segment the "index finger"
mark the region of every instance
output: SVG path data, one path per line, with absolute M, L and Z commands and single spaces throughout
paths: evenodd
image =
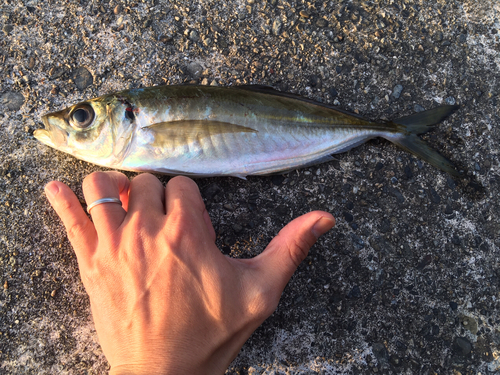
M 97 235 L 94 226 L 85 213 L 78 199 L 68 186 L 61 182 L 57 181 L 51 181 L 46 185 L 45 190 L 48 199 L 54 209 L 64 224 L 69 239 L 75 251 L 80 266 L 85 265 L 95 249 L 96 245 Z

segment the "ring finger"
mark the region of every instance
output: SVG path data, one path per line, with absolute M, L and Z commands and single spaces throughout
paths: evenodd
M 129 179 L 123 174 L 118 172 L 110 171 L 108 172 L 94 172 L 85 178 L 82 185 L 83 191 L 88 207 L 93 203 L 104 198 L 113 198 L 118 199 L 122 198 L 122 202 L 126 200 L 129 188 Z M 125 217 L 126 212 L 122 205 L 113 201 L 112 203 L 103 203 L 93 206 L 90 211 L 97 233 L 109 233 L 115 231 L 122 223 Z

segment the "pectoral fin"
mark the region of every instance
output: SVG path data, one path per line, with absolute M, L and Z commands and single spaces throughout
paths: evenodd
M 205 120 L 181 120 L 177 121 L 161 122 L 143 128 L 141 129 L 154 132 L 154 146 L 160 146 L 165 143 L 186 143 L 198 140 L 207 137 L 211 137 L 219 134 L 230 133 L 254 133 L 258 132 L 257 130 L 247 127 L 226 122 Z

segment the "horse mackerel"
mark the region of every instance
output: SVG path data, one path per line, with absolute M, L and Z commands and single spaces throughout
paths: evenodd
M 111 168 L 133 171 L 142 171 L 193 176 L 233 176 L 264 175 L 283 172 L 332 160 L 331 155 L 347 151 L 375 137 L 382 137 L 455 177 L 460 176 L 452 163 L 427 145 L 418 135 L 427 132 L 456 110 L 458 106 L 443 106 L 392 121 L 373 122 L 357 115 L 292 94 L 280 92 L 265 86 L 247 86 L 225 87 L 178 85 L 134 89 L 106 95 L 77 104 L 66 109 L 43 116 L 45 129 L 36 130 L 34 136 L 47 145 L 86 161 Z

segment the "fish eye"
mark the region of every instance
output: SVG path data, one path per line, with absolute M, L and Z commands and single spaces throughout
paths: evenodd
M 83 129 L 89 127 L 92 123 L 94 119 L 94 111 L 90 105 L 82 105 L 73 111 L 70 116 L 70 120 L 72 125 L 77 128 Z

